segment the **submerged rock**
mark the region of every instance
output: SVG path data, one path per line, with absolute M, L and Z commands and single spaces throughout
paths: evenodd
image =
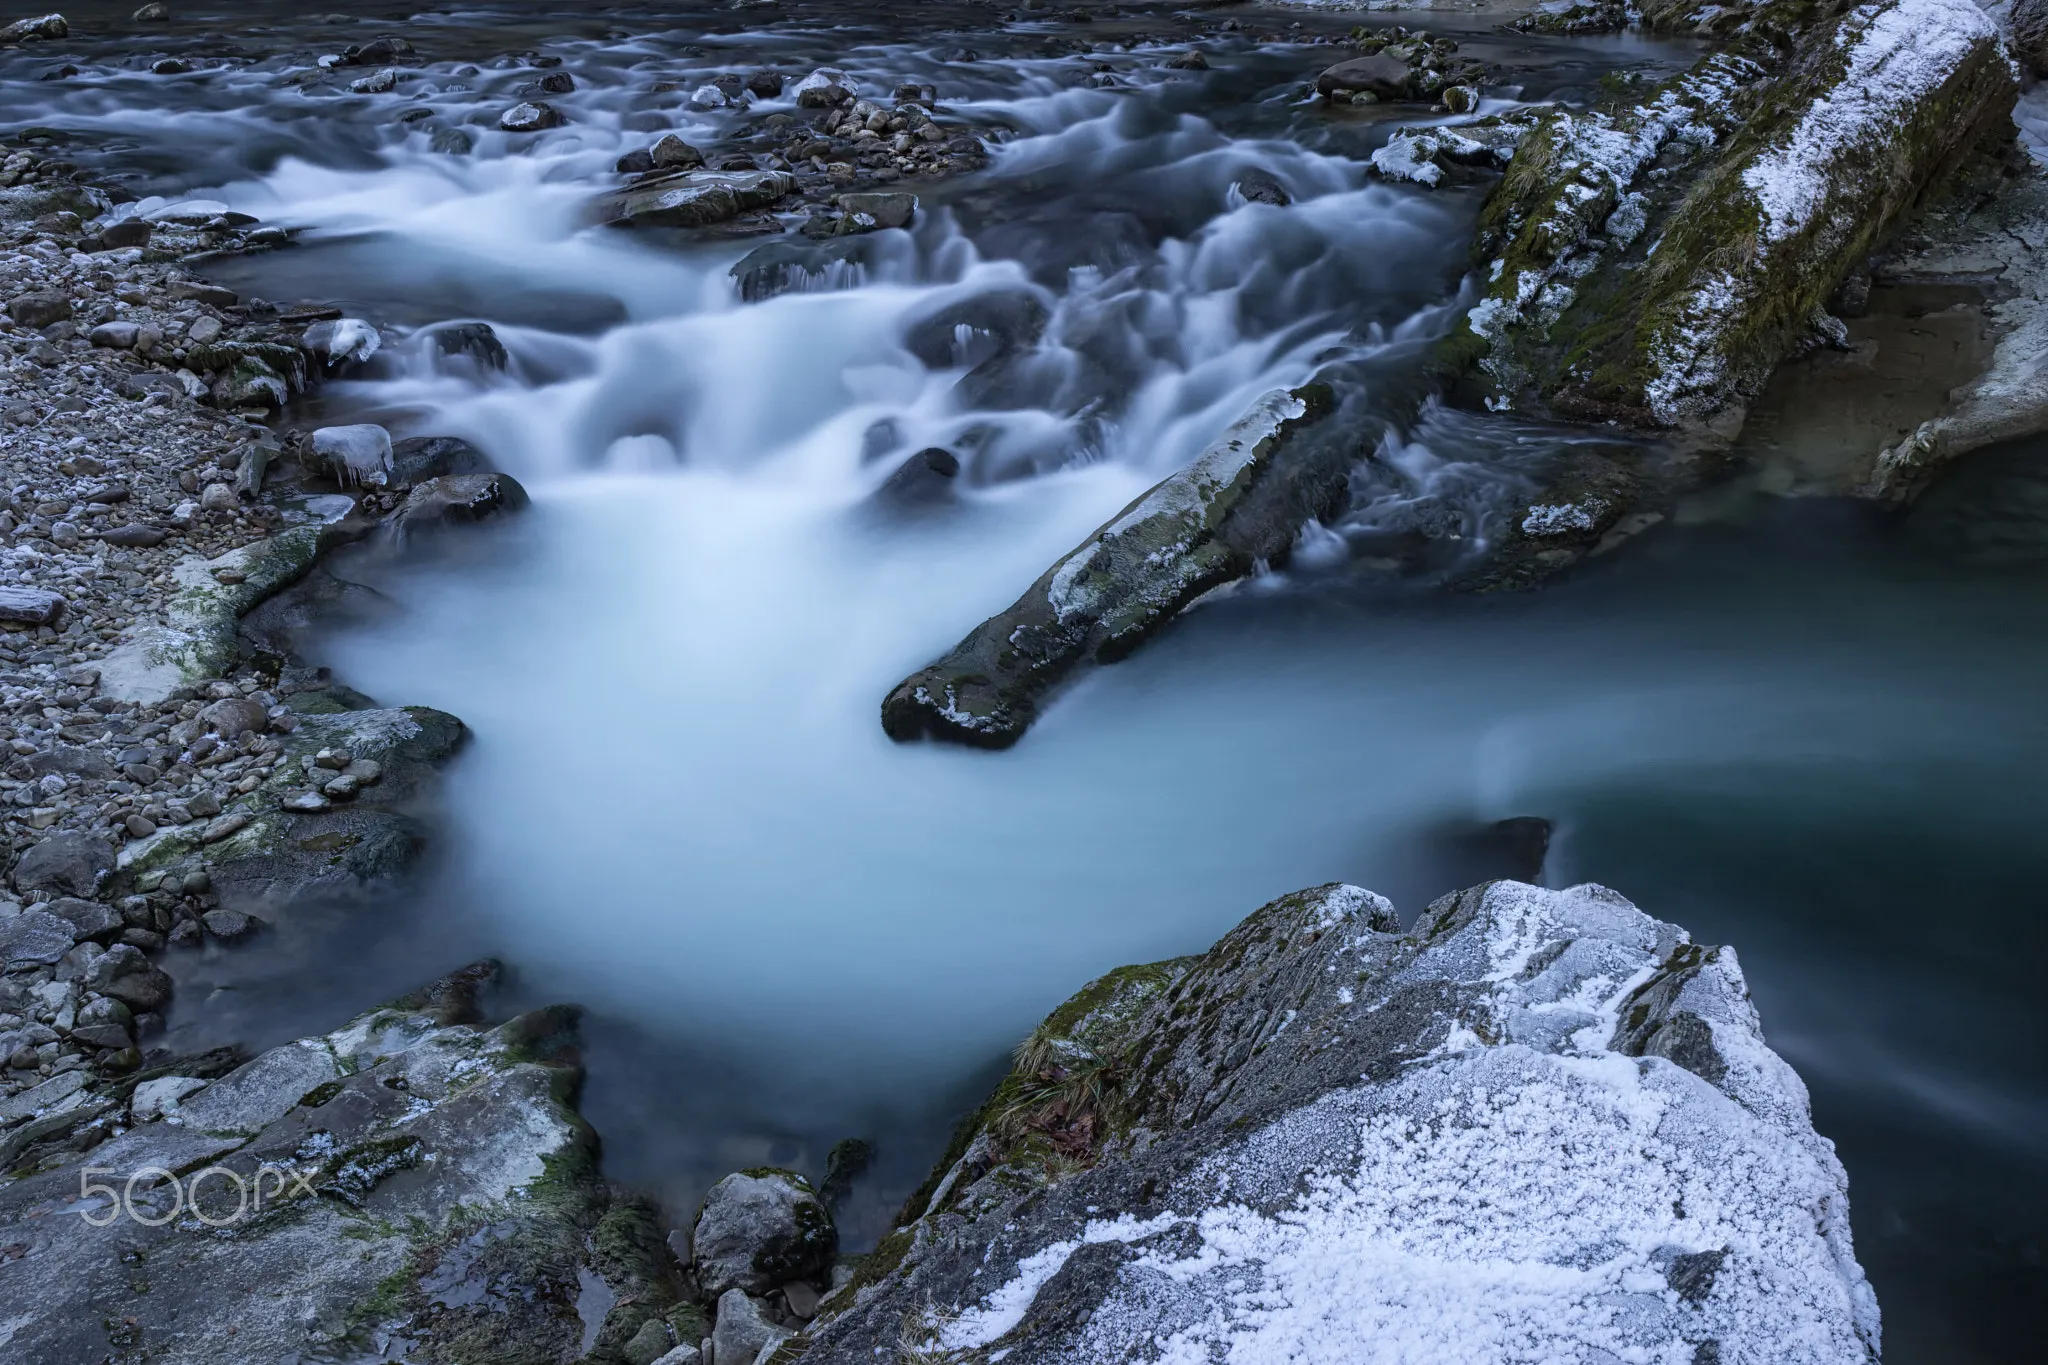
M 437 353 L 444 356 L 466 356 L 488 369 L 505 370 L 509 364 L 509 355 L 493 328 L 485 322 L 465 322 L 436 327 L 427 333 Z
M 1853 1256 L 1845 1175 L 1831 1145 L 1812 1130 L 1804 1085 L 1766 1045 L 1733 950 L 1703 946 L 1597 885 L 1558 891 L 1501 881 L 1440 899 L 1405 934 L 1385 899 L 1337 884 L 1287 896 L 1258 911 L 1204 955 L 1110 973 L 1053 1012 L 1018 1052 L 1017 1066 L 966 1125 L 874 1255 L 780 1358 L 810 1365 L 862 1365 L 894 1350 L 1031 1365 L 1121 1359 L 1463 1360 L 1513 1340 L 1515 1359 L 1784 1360 L 1866 1365 L 1879 1354 L 1878 1305 Z
M 1725 441 L 1774 365 L 1816 328 L 1824 304 L 1848 272 L 1981 135 L 2008 119 L 2014 96 L 2012 73 L 1991 23 L 1971 0 L 1882 0 L 1808 23 L 1806 9 L 1790 4 L 1755 7 L 1759 17 L 1736 50 L 1715 54 L 1620 112 L 1550 110 L 1525 139 L 1482 214 L 1480 247 L 1493 283 L 1449 348 L 1454 365 L 1479 364 L 1489 406 L 1541 406 L 1563 415 L 1690 431 Z
M 615 227 L 697 227 L 727 221 L 747 211 L 770 206 L 796 190 L 796 178 L 784 171 L 688 171 L 641 182 L 601 198 L 596 210 L 599 221 Z
M 594 1136 L 566 1099 L 576 1088 L 575 1011 L 554 1006 L 491 1028 L 478 1023 L 477 992 L 495 973 L 486 964 L 361 1016 L 334 1033 L 279 1046 L 215 1080 L 170 1075 L 135 1088 L 133 1127 L 92 1147 L 82 1158 L 0 1186 L 0 1236 L 26 1253 L 8 1259 L 10 1358 L 58 1361 L 141 1355 L 170 1365 L 382 1355 L 381 1342 L 406 1340 L 408 1358 L 459 1361 L 614 1359 L 683 1297 L 648 1204 L 613 1194 L 597 1173 Z M 106 1112 L 110 1101 L 77 1089 L 46 1140 Z M 102 1167 L 111 1190 L 80 1205 L 82 1166 Z M 590 1285 L 604 1288 L 610 1307 L 589 1323 L 577 1311 Z
M 1329 387 L 1315 384 L 1270 394 L 1184 470 L 1167 477 L 1053 566 L 1008 609 L 979 626 L 948 655 L 900 683 L 882 703 L 882 727 L 898 741 L 925 735 L 997 749 L 1015 743 L 1035 717 L 1040 697 L 1084 658 L 1107 664 L 1127 655 L 1202 594 L 1251 573 L 1258 562 L 1284 559 L 1303 520 L 1327 513 L 1343 495 L 1346 461 L 1337 450 L 1302 439 L 1333 407 Z

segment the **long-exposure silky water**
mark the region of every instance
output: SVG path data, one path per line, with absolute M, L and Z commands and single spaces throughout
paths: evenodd
M 670 128 L 711 143 L 738 115 L 710 108 L 651 118 L 627 95 L 636 76 L 685 61 L 673 34 L 562 42 L 579 74 L 563 127 L 525 138 L 478 126 L 473 155 L 446 156 L 423 126 L 333 113 L 248 71 L 222 73 L 170 111 L 53 84 L 37 117 L 152 146 L 167 198 L 191 194 L 299 231 L 294 249 L 211 266 L 248 295 L 337 299 L 390 335 L 372 365 L 321 390 L 319 419 L 467 439 L 532 493 L 532 510 L 488 535 L 335 561 L 383 603 L 311 647 L 354 687 L 461 715 L 474 738 L 448 780 L 449 837 L 424 890 L 386 915 L 282 930 L 241 957 L 183 967 L 224 990 L 172 1020 L 196 1044 L 252 1029 L 294 1038 L 342 1007 L 274 970 L 280 954 L 335 951 L 333 990 L 354 1002 L 490 952 L 509 963 L 519 999 L 589 1002 L 587 1100 L 611 1172 L 688 1203 L 725 1171 L 769 1162 L 817 1168 L 838 1137 L 876 1138 L 882 1160 L 840 1215 L 849 1243 L 871 1244 L 1015 1040 L 1078 984 L 1111 967 L 1199 951 L 1265 898 L 1324 880 L 1378 887 L 1412 916 L 1429 897 L 1507 870 L 1472 837 L 1509 816 L 1553 821 L 1549 879 L 1600 880 L 1744 953 L 1773 1041 L 1803 1070 L 1856 1183 L 1858 1249 L 1880 1287 L 1893 1359 L 1938 1359 L 1972 1314 L 2011 1313 L 2011 1292 L 1928 1262 L 1965 1243 L 2011 1237 L 2041 1207 L 2039 1057 L 2014 960 L 1967 952 L 1920 959 L 1899 926 L 1940 913 L 1944 934 L 2041 947 L 2027 894 L 2041 868 L 2012 812 L 2037 808 L 2048 729 L 2024 681 L 2048 664 L 2040 564 L 1984 570 L 1841 509 L 1697 500 L 1661 533 L 1536 596 L 1419 594 L 1362 569 L 1354 546 L 1422 503 L 1479 548 L 1522 463 L 1577 436 L 1433 402 L 1426 355 L 1467 307 L 1472 196 L 1382 183 L 1300 121 L 1298 82 L 1265 79 L 1253 52 L 1199 110 L 1182 78 L 1078 89 L 1060 60 L 952 61 L 926 45 L 824 32 L 722 35 L 868 84 L 943 80 L 954 113 L 996 135 L 985 171 L 921 188 L 915 220 L 757 290 L 780 236 L 667 242 L 592 224 L 615 160 Z M 1019 747 L 998 755 L 887 739 L 879 701 L 1148 487 L 1194 458 L 1265 394 L 1347 366 L 1362 467 L 1346 514 L 1302 526 L 1293 563 L 1216 594 L 1132 660 L 1074 678 Z M 441 63 L 416 102 L 445 116 L 504 99 L 507 79 Z M 437 328 L 484 321 L 507 352 L 501 369 L 435 343 Z M 1923 905 L 1960 843 L 1982 840 L 1965 904 Z M 1913 1160 L 1933 1143 L 1970 1155 L 1979 1175 L 1935 1187 Z M 904 497 L 899 473 L 938 449 L 958 472 Z M 1904 812 L 1942 812 L 1911 841 L 1875 837 Z M 1859 902 L 1861 923 L 1807 909 L 1831 887 Z M 1909 1016 L 1868 1011 L 1876 989 L 1916 1002 Z

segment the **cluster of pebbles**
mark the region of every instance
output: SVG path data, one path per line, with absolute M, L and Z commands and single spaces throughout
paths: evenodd
M 311 310 L 296 315 L 186 276 L 179 263 L 198 251 L 263 248 L 248 223 L 190 211 L 101 235 L 84 214 L 107 207 L 105 191 L 78 183 L 72 167 L 33 148 L 8 148 L 0 164 L 0 557 L 0 868 L 0 1105 L 20 1091 L 24 1116 L 49 1106 L 28 1101 L 75 1070 L 133 1070 L 170 994 L 170 980 L 149 958 L 168 945 L 239 939 L 256 927 L 247 914 L 220 906 L 205 872 L 151 871 L 113 878 L 124 852 L 166 831 L 200 847 L 233 837 L 252 817 L 236 804 L 266 785 L 288 810 L 322 810 L 380 781 L 380 765 L 332 748 L 288 756 L 302 709 L 333 709 L 326 675 L 272 657 L 142 698 L 102 685 L 103 663 L 139 633 L 164 627 L 192 591 L 189 566 L 258 544 L 303 515 L 263 488 L 280 446 L 264 420 L 327 365 L 321 346 L 362 345 Z M 7 1165 L 37 1125 L 0 1123 Z M 371 512 L 395 501 L 370 490 L 356 504 Z M 211 578 L 230 588 L 243 574 L 223 566 Z

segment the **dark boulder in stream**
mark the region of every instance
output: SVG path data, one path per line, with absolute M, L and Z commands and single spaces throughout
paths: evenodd
M 1011 607 L 977 627 L 948 655 L 897 685 L 881 705 L 884 730 L 898 741 L 926 735 L 997 749 L 1016 743 L 1034 718 L 1040 697 L 1084 658 L 1106 663 L 1123 658 L 1203 593 L 1247 575 L 1259 561 L 1284 558 L 1303 520 L 1328 512 L 1342 496 L 1348 461 L 1337 443 L 1306 439 L 1334 407 L 1328 386 L 1314 384 L 1270 394 L 1188 466 L 1165 479 L 1046 571 Z
M 688 171 L 646 180 L 602 198 L 595 209 L 599 221 L 616 227 L 699 227 L 727 221 L 746 211 L 768 207 L 796 190 L 795 177 L 781 171 Z
M 774 1355 L 775 1365 L 864 1365 L 879 1358 L 1003 1360 L 1013 1365 L 1152 1359 L 1363 1360 L 1362 1344 L 1400 1342 L 1385 1360 L 1471 1359 L 1477 1342 L 1513 1340 L 1513 1359 L 1792 1360 L 1864 1365 L 1878 1358 L 1879 1311 L 1852 1249 L 1845 1175 L 1831 1144 L 1812 1130 L 1805 1086 L 1766 1045 L 1733 950 L 1697 944 L 1599 885 L 1557 890 L 1497 881 L 1438 900 L 1404 933 L 1388 901 L 1356 887 L 1328 884 L 1263 907 L 1203 955 L 1108 973 L 1049 1015 L 847 1288 L 827 1298 L 816 1321 Z

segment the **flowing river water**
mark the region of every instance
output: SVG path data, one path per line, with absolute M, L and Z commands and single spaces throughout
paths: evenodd
M 442 855 L 418 898 L 375 914 L 282 926 L 261 945 L 184 961 L 179 1036 L 197 1042 L 291 1037 L 462 961 L 501 955 L 522 998 L 588 1004 L 586 1112 L 606 1140 L 608 1170 L 686 1207 L 720 1173 L 765 1161 L 818 1171 L 836 1138 L 875 1138 L 882 1155 L 845 1214 L 849 1242 L 871 1242 L 1015 1041 L 1048 1008 L 1107 967 L 1198 950 L 1271 895 L 1337 878 L 1382 889 L 1411 914 L 1436 893 L 1516 867 L 1486 826 L 1522 814 L 1554 822 L 1546 881 L 1600 880 L 1743 957 L 1772 1043 L 1799 1068 L 1850 1171 L 1858 1250 L 1879 1291 L 1893 1361 L 2000 1360 L 2037 1335 L 2047 1282 L 2041 813 L 2048 732 L 2037 681 L 2048 664 L 2048 447 L 1981 456 L 1909 517 L 1726 490 L 1692 501 L 1659 532 L 1534 595 L 1472 598 L 1394 582 L 1382 549 L 1419 525 L 1482 547 L 1523 466 L 1576 436 L 1429 402 L 1419 362 L 1458 310 L 1476 196 L 1368 181 L 1360 159 L 1390 125 L 1302 104 L 1309 53 L 1224 35 L 1206 73 L 1168 73 L 1156 53 L 1045 56 L 1050 24 L 934 8 L 922 17 L 586 12 L 496 8 L 407 17 L 429 65 L 407 70 L 403 104 L 279 90 L 280 51 L 329 51 L 364 34 L 282 14 L 166 30 L 161 49 L 257 59 L 168 79 L 130 61 L 48 84 L 11 57 L 6 122 L 67 132 L 80 163 L 143 172 L 138 194 L 203 197 L 302 231 L 295 248 L 209 267 L 245 295 L 337 301 L 403 339 L 300 416 L 468 438 L 533 494 L 531 513 L 486 534 L 339 566 L 382 604 L 330 629 L 316 653 L 362 691 L 462 715 L 475 740 L 450 777 Z M 1206 603 L 1137 657 L 1067 688 L 1022 745 L 1001 755 L 887 741 L 879 699 L 1270 390 L 1343 362 L 1375 454 L 1342 518 L 1304 527 L 1293 563 Z M 704 75 L 831 61 L 874 90 L 923 81 L 993 141 L 987 170 L 925 187 L 918 221 L 797 291 L 743 303 L 730 270 L 759 240 L 654 241 L 587 225 L 615 158 L 670 128 L 709 146 L 746 115 L 683 106 Z M 1674 69 L 1688 53 L 1616 40 L 1540 42 L 1465 21 L 1468 47 L 1521 69 L 1521 98 L 1585 97 L 1606 68 Z M 936 359 L 914 342 L 948 306 L 997 295 L 1038 301 L 1047 343 L 995 390 L 960 385 L 972 339 Z M 489 123 L 531 72 L 486 63 L 527 48 L 558 56 L 577 78 L 565 128 L 517 140 Z M 909 509 L 877 494 L 897 462 L 932 445 L 962 459 L 952 496 Z M 441 356 L 418 328 L 487 320 L 511 354 L 503 374 Z M 472 155 L 433 151 L 430 127 L 475 119 Z M 1287 188 L 1291 207 L 1249 202 L 1236 186 L 1255 169 Z M 1117 87 L 1076 85 L 1100 61 Z

